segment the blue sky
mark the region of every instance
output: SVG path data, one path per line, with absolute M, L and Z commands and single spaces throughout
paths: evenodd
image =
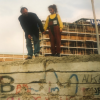
M 48 10 L 48 6 L 52 4 L 56 4 L 58 9 L 58 12 L 63 22 L 73 22 L 81 18 L 93 18 L 92 8 L 91 4 L 91 0 L 0 0 L 0 34 L 0 53 L 11 53 L 15 54 L 19 53 L 23 53 L 23 31 L 18 20 L 18 18 L 20 15 L 20 8 L 23 6 L 27 7 L 29 12 L 33 12 L 36 13 L 41 20 L 45 20 L 49 14 L 50 14 Z M 94 1 L 96 16 L 97 19 L 100 19 L 100 0 L 94 0 Z M 24 49 L 26 54 L 27 53 L 26 46 L 25 42 L 24 44 Z

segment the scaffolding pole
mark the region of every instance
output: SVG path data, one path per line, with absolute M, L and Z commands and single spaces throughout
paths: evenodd
M 100 54 L 99 43 L 99 37 L 97 24 L 96 19 L 95 11 L 94 4 L 94 0 L 91 0 L 93 13 L 95 24 L 96 33 L 97 37 L 97 44 L 98 54 Z
M 23 32 L 23 61 L 24 59 L 24 30 Z

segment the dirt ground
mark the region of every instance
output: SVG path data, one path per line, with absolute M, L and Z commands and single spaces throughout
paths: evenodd
M 62 63 L 77 62 L 85 62 L 92 61 L 92 62 L 96 61 L 100 61 L 100 55 L 96 54 L 91 54 L 93 55 L 74 55 L 59 57 L 50 57 L 52 56 L 48 57 L 38 57 L 28 60 L 13 61 L 9 62 L 0 62 L 0 65 L 4 65 L 2 66 L 7 65 L 18 65 L 32 63 L 41 63 L 45 62 L 49 64 L 52 63 Z

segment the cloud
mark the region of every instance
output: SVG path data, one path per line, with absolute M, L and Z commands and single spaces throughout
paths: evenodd
M 62 21 L 67 22 L 73 22 L 81 18 L 93 18 L 92 8 L 91 4 L 91 0 L 41 0 L 43 1 L 39 0 L 34 1 L 32 0 L 0 0 L 0 33 L 0 52 L 21 53 L 23 52 L 23 31 L 18 20 L 18 18 L 20 15 L 20 8 L 23 6 L 27 7 L 29 11 L 29 12 L 33 12 L 36 13 L 41 20 L 45 20 L 49 14 L 50 14 L 48 10 L 48 6 L 52 4 L 56 4 L 59 12 L 59 14 L 61 17 Z M 95 9 L 96 13 L 96 16 L 99 20 L 100 18 L 100 0 L 94 0 Z M 25 41 L 24 44 L 25 53 L 27 53 L 26 47 Z
M 47 16 L 46 11 L 49 15 L 48 8 L 47 10 L 48 5 L 52 3 L 53 0 L 48 1 L 46 0 L 45 0 L 41 2 L 41 0 L 37 0 L 37 2 L 32 0 L 29 1 L 25 0 L 1 0 L 0 3 L 0 21 L 2 24 L 0 26 L 0 52 L 4 52 L 17 53 L 22 53 L 23 51 L 23 31 L 18 20 L 18 18 L 20 15 L 20 8 L 23 6 L 27 7 L 30 12 L 34 12 L 38 15 L 40 19 L 46 19 Z M 26 46 L 26 44 L 24 40 L 24 45 L 25 53 L 27 53 Z M 45 5 L 47 6 L 42 6 Z
M 73 3 L 73 0 L 63 0 L 63 2 L 60 0 L 56 0 L 56 3 L 58 7 L 59 13 L 60 14 L 63 21 L 68 22 L 72 22 L 81 18 L 93 18 L 93 14 L 92 9 L 91 0 L 75 0 Z M 95 0 L 94 5 L 95 3 L 95 9 L 97 18 L 100 19 L 99 16 L 100 18 L 100 13 L 99 12 L 100 6 L 96 6 L 100 1 L 99 0 Z

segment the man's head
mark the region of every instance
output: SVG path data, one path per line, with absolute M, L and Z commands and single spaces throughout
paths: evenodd
M 27 15 L 28 11 L 29 10 L 25 7 L 22 7 L 20 11 L 23 15 Z

